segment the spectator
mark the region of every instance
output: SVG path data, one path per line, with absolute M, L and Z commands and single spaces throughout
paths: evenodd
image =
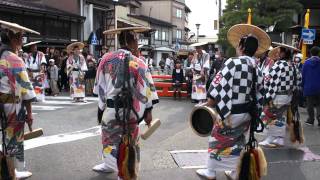
M 67 64 L 68 55 L 66 51 L 63 51 L 62 53 L 60 68 L 60 90 L 61 92 L 63 88 L 66 91 L 68 91 L 69 87 L 69 83 L 67 73 L 66 62 Z
M 160 68 L 162 73 L 164 73 L 165 65 L 165 60 L 162 58 L 159 63 Z
M 47 63 L 49 66 L 49 61 L 50 59 L 54 59 L 55 60 L 54 56 L 55 48 L 54 47 L 51 47 L 47 48 L 45 56 Z
M 92 57 L 87 60 L 88 68 L 88 70 L 85 75 L 85 81 L 86 85 L 85 86 L 86 92 L 86 96 L 93 96 L 93 90 L 96 74 L 96 66 L 95 61 Z
M 315 107 L 317 111 L 317 115 L 318 125 L 320 128 L 320 82 L 319 84 L 318 79 L 320 76 L 320 60 L 319 56 L 320 52 L 320 48 L 316 46 L 315 46 L 311 49 L 311 53 L 312 57 L 308 59 L 307 60 L 303 66 L 302 71 L 302 79 L 303 93 L 305 97 L 306 95 L 307 101 L 307 109 L 309 117 L 307 121 L 306 120 L 306 124 L 311 125 L 315 124 L 314 123 L 314 109 Z
M 188 96 L 191 97 L 192 88 L 192 84 L 193 74 L 191 67 L 191 64 L 194 56 L 192 52 L 191 51 L 188 55 L 188 58 L 184 61 L 185 77 L 186 75 L 187 90 Z
M 170 74 L 170 73 L 172 69 L 171 66 L 172 68 L 173 61 L 172 57 L 167 56 L 169 57 L 166 58 L 165 65 L 166 74 Z
M 177 60 L 176 62 L 175 69 L 173 69 L 172 75 L 172 79 L 174 90 L 174 98 L 176 101 L 177 94 L 177 90 L 178 92 L 179 98 L 181 101 L 181 90 L 182 84 L 184 81 L 184 76 L 183 69 L 181 69 L 181 64 L 180 60 Z
M 57 86 L 58 76 L 58 68 L 55 64 L 55 60 L 54 59 L 50 59 L 49 62 L 48 71 L 50 79 L 49 78 L 49 83 L 51 91 L 51 93 L 53 96 L 57 96 L 59 93 L 58 84 Z

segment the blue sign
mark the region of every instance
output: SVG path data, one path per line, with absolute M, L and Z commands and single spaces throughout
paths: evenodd
M 302 29 L 302 39 L 308 41 L 314 41 L 316 37 L 316 30 L 314 29 Z
M 93 33 L 91 41 L 92 46 L 93 45 L 98 45 L 98 41 L 97 37 L 95 33 Z

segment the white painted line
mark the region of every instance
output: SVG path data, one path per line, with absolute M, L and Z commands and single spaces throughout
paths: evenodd
M 24 141 L 24 149 L 26 150 L 39 147 L 48 145 L 53 144 L 63 143 L 68 142 L 79 140 L 91 137 L 98 136 L 101 134 L 101 126 L 96 126 L 94 127 L 78 131 L 67 133 L 41 137 L 28 140 Z M 44 132 L 45 134 L 45 129 Z
M 46 96 L 45 99 L 48 100 L 67 100 L 71 101 L 72 100 L 70 96 L 55 96 L 57 97 L 51 96 Z M 96 101 L 98 101 L 98 97 L 85 97 L 85 100 Z
M 204 165 L 200 166 L 186 166 L 180 167 L 183 169 L 204 169 L 208 167 Z
M 168 151 L 172 154 L 183 153 L 205 153 L 209 151 L 207 150 L 175 150 L 173 151 Z
M 61 106 L 46 106 L 32 105 L 32 109 L 34 110 L 41 111 L 51 111 L 61 109 L 65 107 Z
M 94 103 L 92 102 L 85 102 L 87 103 L 81 102 L 75 102 L 77 103 L 70 101 L 72 100 L 68 101 L 61 101 L 49 100 L 51 101 L 46 101 L 41 104 L 59 105 L 84 105 Z

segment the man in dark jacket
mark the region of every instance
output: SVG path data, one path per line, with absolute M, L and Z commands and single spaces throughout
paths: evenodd
M 318 127 L 319 125 L 320 127 L 320 82 L 319 84 L 318 79 L 320 76 L 320 57 L 319 59 L 320 52 L 320 48 L 316 46 L 315 46 L 310 50 L 312 57 L 308 59 L 307 59 L 302 69 L 302 79 L 303 93 L 305 97 L 306 95 L 307 101 L 307 109 L 309 117 L 307 121 L 306 120 L 306 124 L 311 125 L 315 124 L 314 123 L 314 108 L 316 108 L 317 112 Z

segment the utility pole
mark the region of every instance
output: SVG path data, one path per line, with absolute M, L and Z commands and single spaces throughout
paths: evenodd
M 200 23 L 196 24 L 197 32 L 197 42 L 199 42 L 199 32 L 200 24 L 198 24 Z

